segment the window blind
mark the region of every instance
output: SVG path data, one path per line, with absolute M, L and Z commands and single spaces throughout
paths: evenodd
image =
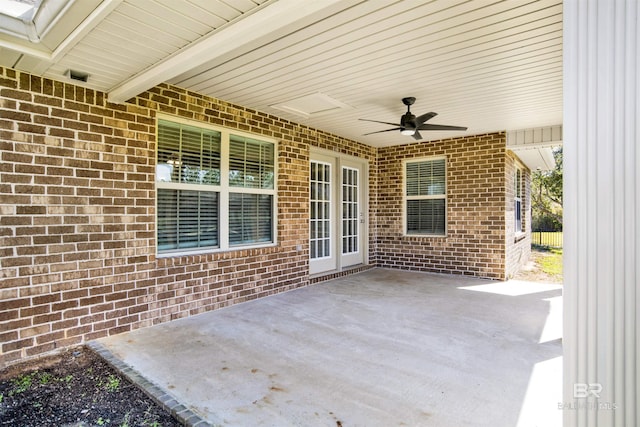
M 158 119 L 157 180 L 157 242 L 158 254 L 212 248 L 226 249 L 232 246 L 249 245 L 274 241 L 275 207 L 275 144 L 265 141 L 163 119 Z M 229 170 L 228 176 L 222 177 L 221 170 Z M 220 205 L 222 200 L 227 201 L 224 206 Z
M 229 156 L 229 182 L 231 187 L 257 188 L 270 189 L 274 188 L 274 148 L 273 144 L 261 141 L 234 135 L 231 134 Z
M 406 164 L 406 196 L 412 196 L 441 195 L 445 195 L 445 183 L 446 179 L 445 172 L 445 161 L 443 159 L 434 161 L 412 162 Z
M 520 169 L 516 168 L 515 174 L 514 203 L 515 225 L 515 231 L 518 232 L 523 231 L 522 228 L 522 173 Z
M 229 245 L 238 245 L 262 242 L 268 242 L 272 240 L 272 195 L 238 193 L 230 193 L 229 202 Z
M 158 156 L 157 163 L 158 167 L 157 181 L 216 185 L 220 185 L 220 152 L 221 136 L 220 132 L 208 130 L 186 125 L 159 120 L 158 129 Z M 162 177 L 163 169 L 167 171 Z
M 446 158 L 425 160 L 406 162 L 405 167 L 405 195 L 406 233 L 418 235 L 446 235 Z
M 161 251 L 190 248 L 211 247 L 217 246 L 219 241 L 218 230 L 219 193 L 212 192 L 166 189 L 161 187 L 158 191 L 157 207 L 158 211 L 158 250 Z

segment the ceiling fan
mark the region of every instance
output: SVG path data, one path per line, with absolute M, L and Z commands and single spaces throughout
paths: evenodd
M 401 116 L 400 123 L 393 123 L 367 119 L 359 119 L 359 120 L 398 126 L 393 128 L 364 134 L 365 135 L 369 135 L 377 133 L 395 131 L 400 130 L 401 134 L 411 136 L 416 140 L 422 139 L 420 132 L 422 130 L 454 130 L 463 131 L 468 129 L 466 127 L 432 124 L 427 124 L 426 122 L 438 114 L 434 112 L 430 112 L 417 117 L 410 112 L 410 106 L 413 105 L 416 99 L 415 97 L 406 97 L 402 99 L 403 104 L 407 106 L 407 112 Z

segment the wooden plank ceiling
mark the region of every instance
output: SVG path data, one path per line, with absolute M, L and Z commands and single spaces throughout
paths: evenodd
M 392 132 L 363 136 L 364 133 L 387 129 L 388 125 L 359 121 L 364 118 L 397 123 L 406 109 L 400 98 L 411 96 L 418 98 L 411 111 L 417 115 L 432 111 L 439 113 L 430 123 L 468 126 L 467 132 L 421 132 L 426 140 L 452 136 L 562 124 L 562 0 L 438 0 L 370 1 L 344 0 L 309 16 L 299 11 L 300 19 L 277 26 L 258 42 L 246 43 L 217 56 L 214 51 L 200 61 L 188 61 L 166 79 L 172 84 L 321 129 L 375 146 L 383 146 L 413 142 L 412 138 Z M 109 0 L 112 10 L 97 19 L 60 55 L 50 58 L 36 58 L 2 43 L 8 36 L 0 34 L 0 64 L 38 73 L 56 79 L 62 79 L 68 69 L 89 73 L 88 87 L 110 92 L 132 79 L 142 81 L 169 58 L 205 39 L 214 40 L 219 32 L 237 29 L 239 36 L 252 29 L 243 23 L 278 6 L 285 7 L 287 0 Z M 319 96 L 296 99 L 315 94 Z

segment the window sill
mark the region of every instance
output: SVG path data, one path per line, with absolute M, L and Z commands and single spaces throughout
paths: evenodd
M 218 248 L 209 248 L 200 250 L 182 251 L 178 250 L 174 252 L 157 253 L 155 258 L 171 258 L 188 256 L 192 256 L 214 254 L 234 252 L 245 250 L 259 249 L 273 247 L 275 247 L 279 244 L 272 242 L 260 244 L 241 246 L 234 246 L 227 248 L 222 249 Z
M 516 232 L 515 234 L 514 243 L 517 243 L 525 239 L 527 235 L 527 233 L 523 232 Z
M 403 237 L 416 238 L 446 238 L 448 234 L 409 234 L 405 233 Z

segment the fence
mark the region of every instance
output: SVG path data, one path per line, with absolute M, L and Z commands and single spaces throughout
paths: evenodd
M 532 244 L 536 245 L 552 247 L 559 248 L 563 248 L 563 232 L 547 232 L 534 231 L 532 234 Z

